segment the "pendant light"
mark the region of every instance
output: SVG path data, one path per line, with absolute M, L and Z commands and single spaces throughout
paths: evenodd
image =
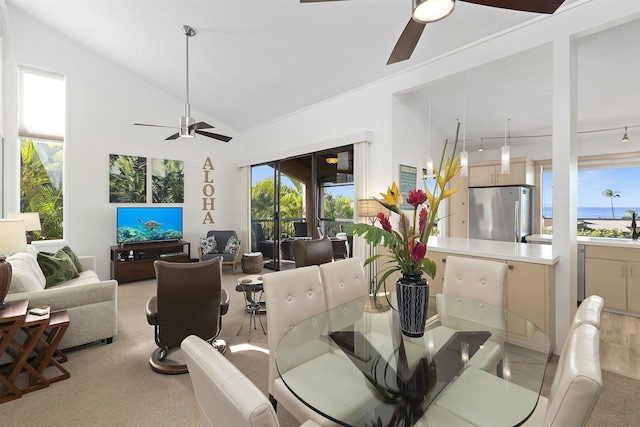
M 622 140 L 622 142 L 628 142 L 629 140 L 627 132 L 627 126 L 625 126 L 625 129 L 624 134 Z
M 466 150 L 466 73 L 463 76 L 463 150 L 460 155 L 461 177 L 468 177 L 468 153 Z
M 429 178 L 434 175 L 434 162 L 433 158 L 431 154 L 431 88 L 429 85 L 428 106 L 428 154 L 426 162 L 426 167 L 427 171 L 426 178 Z
M 510 148 L 507 144 L 508 130 L 508 124 L 509 120 L 507 119 L 508 105 L 508 100 L 507 95 L 508 91 L 507 78 L 507 64 L 505 60 L 504 72 L 505 86 L 505 121 L 504 142 L 504 146 L 502 147 L 501 160 L 501 174 L 510 174 Z

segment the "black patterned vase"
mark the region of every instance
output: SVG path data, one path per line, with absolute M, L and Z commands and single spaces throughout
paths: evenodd
M 404 274 L 396 281 L 396 288 L 398 304 L 398 310 L 401 328 L 403 334 L 410 337 L 422 337 L 424 333 L 427 316 L 427 310 L 429 298 L 429 288 L 428 281 L 419 274 Z

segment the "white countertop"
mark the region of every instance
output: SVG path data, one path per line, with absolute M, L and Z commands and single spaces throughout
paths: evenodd
M 620 247 L 636 249 L 640 249 L 640 241 L 636 240 L 600 237 L 595 237 L 577 236 L 577 243 L 585 245 L 607 246 L 614 247 Z M 552 235 L 544 234 L 538 234 L 532 235 L 526 237 L 527 242 L 536 243 L 542 243 L 551 244 L 552 240 Z
M 504 260 L 526 262 L 538 264 L 555 265 L 558 261 L 558 256 L 553 257 L 551 245 L 547 245 L 520 243 L 473 239 L 442 237 L 430 237 L 427 246 L 427 257 L 429 257 L 429 252 L 445 252 L 455 254 L 470 256 L 476 256 Z

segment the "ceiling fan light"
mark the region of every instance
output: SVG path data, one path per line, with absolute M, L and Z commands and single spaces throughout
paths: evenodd
M 339 160 L 337 157 L 333 157 L 333 156 L 331 157 L 327 157 L 325 161 L 326 161 L 326 163 L 333 165 L 333 164 L 337 164 Z
M 455 5 L 455 0 L 413 0 L 414 5 L 413 14 L 412 13 L 413 19 L 421 23 L 435 22 L 444 18 L 450 14 L 453 10 Z
M 179 136 L 185 138 L 195 138 L 195 129 L 191 126 L 195 123 L 195 119 L 187 115 L 180 118 L 180 125 Z M 185 107 L 185 114 L 187 114 L 190 110 L 187 103 Z

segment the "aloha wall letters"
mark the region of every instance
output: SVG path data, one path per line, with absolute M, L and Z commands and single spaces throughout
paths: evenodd
M 214 224 L 215 222 L 212 215 L 212 211 L 215 210 L 215 198 L 213 197 L 215 192 L 214 182 L 212 172 L 214 168 L 211 160 L 208 156 L 203 166 L 204 176 L 202 206 L 202 210 L 206 212 L 202 224 Z

